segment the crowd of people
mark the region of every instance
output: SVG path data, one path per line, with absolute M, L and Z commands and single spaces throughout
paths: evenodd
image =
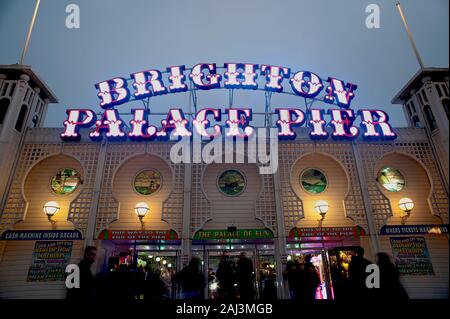
M 208 297 L 204 295 L 206 283 L 199 258 L 192 258 L 187 266 L 177 273 L 162 276 L 161 269 L 148 265 L 144 267 L 138 267 L 134 265 L 119 265 L 114 258 L 109 258 L 108 270 L 94 277 L 91 269 L 96 257 L 96 249 L 93 245 L 85 248 L 84 259 L 79 263 L 80 275 L 80 288 L 68 289 L 67 298 L 71 300 L 97 301 L 106 300 L 158 300 L 177 297 L 175 293 L 179 289 L 181 299 L 204 299 Z M 390 299 L 407 299 L 408 295 L 400 282 L 396 268 L 386 253 L 377 253 L 380 287 L 376 289 L 367 286 L 367 266 L 371 264 L 364 256 L 364 248 L 358 247 L 351 259 L 348 270 L 348 275 L 344 277 L 336 268 L 331 268 L 331 274 L 335 299 L 385 298 Z M 216 272 L 209 271 L 208 281 L 217 281 L 217 298 L 230 301 L 235 300 L 251 300 L 256 298 L 254 266 L 251 260 L 242 252 L 236 263 L 230 256 L 223 254 L 220 258 Z M 303 262 L 297 261 L 287 261 L 284 278 L 288 285 L 291 299 L 309 301 L 316 299 L 321 280 L 316 268 L 311 261 L 311 255 L 306 255 Z M 260 295 L 262 299 L 276 299 L 276 288 L 275 284 L 266 286 L 267 290 Z
M 364 249 L 361 247 L 357 247 L 354 254 L 351 258 L 348 269 L 348 276 L 342 276 L 337 268 L 331 268 L 332 273 L 334 296 L 336 300 L 349 299 L 367 299 L 375 299 L 396 300 L 409 298 L 407 293 L 400 281 L 396 267 L 387 253 L 381 252 L 377 254 L 377 264 L 379 271 L 378 275 L 379 279 L 379 288 L 371 288 L 374 283 L 375 285 L 376 277 L 367 278 L 373 271 L 367 271 L 367 267 L 372 263 L 364 257 Z
M 315 267 L 311 262 L 311 255 L 306 255 L 304 264 L 298 260 L 292 261 L 288 261 L 286 265 L 286 270 L 284 276 L 288 283 L 290 295 L 290 299 L 301 300 L 314 300 L 316 296 L 317 289 L 320 284 L 320 279 Z
M 137 300 L 158 300 L 172 298 L 172 289 L 171 281 L 167 282 L 166 278 L 162 274 L 160 269 L 149 265 L 145 267 L 139 267 L 133 264 L 127 265 L 125 264 L 119 265 L 117 258 L 113 257 L 109 258 L 107 269 L 94 277 L 92 273 L 91 266 L 95 262 L 96 254 L 96 248 L 93 246 L 86 247 L 84 257 L 79 264 L 80 274 L 80 289 L 68 289 L 67 299 L 72 300 L 97 301 L 103 301 L 126 300 L 130 301 Z

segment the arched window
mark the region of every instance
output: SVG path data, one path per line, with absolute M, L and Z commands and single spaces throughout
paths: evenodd
M 449 99 L 443 99 L 442 102 L 444 109 L 448 119 L 450 118 L 449 113 L 450 112 L 449 107 Z
M 406 108 L 409 116 L 411 117 L 412 114 L 409 102 L 407 105 L 406 103 Z
M 412 101 L 410 102 L 411 108 L 412 113 L 417 113 L 415 106 L 414 101 Z
M 10 100 L 5 98 L 0 100 L 0 124 L 3 124 L 5 118 L 9 107 L 10 101 Z
M 22 105 L 22 106 L 19 113 L 15 127 L 15 128 L 18 132 L 22 132 L 24 120 L 28 110 L 28 108 L 26 105 Z
M 434 130 L 437 128 L 437 124 L 434 116 L 430 106 L 428 105 L 427 104 L 424 108 L 424 112 L 426 116 L 427 120 L 431 130 L 433 131 Z
M 419 119 L 417 115 L 414 115 L 411 120 L 412 120 L 413 126 L 413 127 L 417 128 L 421 128 L 420 120 Z

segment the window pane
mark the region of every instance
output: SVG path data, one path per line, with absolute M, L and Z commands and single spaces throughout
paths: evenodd
M 51 181 L 51 185 L 52 191 L 56 194 L 62 195 L 69 194 L 75 191 L 78 186 L 80 182 L 80 178 L 79 174 L 76 170 L 69 168 L 60 171 L 53 177 Z
M 218 187 L 221 192 L 229 196 L 236 196 L 240 194 L 244 191 L 246 184 L 245 178 L 239 171 L 235 170 L 227 170 L 221 174 L 218 180 Z
M 327 180 L 324 174 L 320 170 L 316 169 L 306 169 L 301 175 L 300 181 L 303 188 L 308 192 L 314 194 L 320 194 L 320 193 L 324 192 L 327 186 Z
M 28 108 L 26 105 L 22 105 L 21 109 L 18 116 L 15 127 L 16 130 L 20 132 L 22 131 L 23 125 Z
M 395 168 L 385 167 L 380 170 L 378 174 L 377 181 L 387 190 L 391 192 L 397 192 L 404 188 L 405 182 L 403 175 L 396 169 Z
M 158 191 L 161 187 L 162 183 L 162 179 L 161 175 L 158 171 L 154 170 L 146 170 L 139 173 L 136 177 L 134 181 L 134 187 L 137 192 L 142 195 L 150 195 Z

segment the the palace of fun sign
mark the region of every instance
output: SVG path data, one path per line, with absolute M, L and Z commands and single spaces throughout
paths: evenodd
M 103 113 L 99 118 L 92 109 L 68 109 L 64 125 L 65 129 L 59 136 L 64 140 L 81 140 L 79 129 L 83 127 L 93 127 L 88 136 L 93 140 L 100 140 L 104 136 L 109 139 L 122 140 L 161 140 L 168 139 L 171 132 L 175 138 L 188 137 L 195 133 L 204 138 L 212 138 L 222 135 L 223 129 L 227 137 L 247 138 L 255 134 L 255 128 L 251 126 L 252 108 L 204 108 L 198 111 L 191 121 L 187 120 L 181 108 L 171 108 L 159 127 L 151 125 L 147 119 L 149 108 L 137 108 L 131 110 L 132 118 L 125 129 L 116 107 L 131 100 L 149 99 L 160 95 L 189 91 L 189 87 L 195 90 L 208 90 L 220 88 L 231 89 L 263 90 L 280 93 L 290 86 L 290 93 L 306 99 L 315 100 L 335 105 L 337 108 L 325 110 L 318 108 L 303 110 L 296 108 L 276 108 L 278 135 L 280 139 L 295 139 L 296 134 L 292 127 L 304 125 L 310 128 L 309 135 L 311 139 L 328 139 L 330 134 L 333 139 L 353 140 L 361 134 L 366 139 L 380 139 L 391 140 L 397 137 L 390 124 L 388 115 L 384 111 L 373 109 L 361 109 L 355 113 L 350 107 L 358 85 L 331 77 L 325 81 L 313 72 L 305 71 L 292 72 L 288 67 L 240 63 L 226 63 L 220 68 L 214 63 L 200 63 L 188 70 L 184 65 L 167 67 L 165 72 L 153 69 L 132 73 L 129 78 L 117 77 L 95 84 Z M 226 115 L 225 127 L 221 127 L 222 115 Z M 354 125 L 356 116 L 360 117 L 359 127 Z M 331 134 L 324 128 L 328 125 L 332 126 Z M 222 75 L 217 71 L 223 70 Z

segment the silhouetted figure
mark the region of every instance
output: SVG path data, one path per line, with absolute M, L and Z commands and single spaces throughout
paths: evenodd
M 371 262 L 364 258 L 364 249 L 361 247 L 357 247 L 355 250 L 355 255 L 351 257 L 351 260 L 349 264 L 349 268 L 348 272 L 349 278 L 350 290 L 353 298 L 357 299 L 361 299 L 368 298 L 371 292 L 366 285 L 366 280 L 368 273 L 366 271 L 367 266 L 371 264 Z
M 342 273 L 337 264 L 331 266 L 331 273 L 333 289 L 334 298 L 340 300 L 350 298 L 349 287 L 349 280 L 345 278 L 344 277 Z
M 237 269 L 236 273 L 237 281 L 237 286 L 239 290 L 240 299 L 247 299 L 245 300 L 254 299 L 255 294 L 254 287 L 254 279 L 253 264 L 251 260 L 245 256 L 245 252 L 242 252 L 239 259 L 237 263 Z
M 222 255 L 218 265 L 218 268 L 216 274 L 219 284 L 218 290 L 219 298 L 229 300 L 235 299 L 236 291 L 235 286 L 236 282 L 235 277 L 235 272 L 234 274 L 235 269 L 234 262 L 227 257 L 226 255 Z
M 318 275 L 315 267 L 311 262 L 311 257 L 312 256 L 308 255 L 305 258 L 304 270 L 305 281 L 304 279 L 306 286 L 305 293 L 305 297 L 307 301 L 311 301 L 315 299 L 316 295 L 317 288 L 320 284 L 320 279 L 319 275 Z
M 157 270 L 150 268 L 152 267 L 147 267 L 146 272 L 146 277 L 144 285 L 144 300 L 162 300 L 167 292 L 167 288 L 165 283 L 163 281 Z
M 102 301 L 109 301 L 117 299 L 118 295 L 114 293 L 117 288 L 117 272 L 119 264 L 119 259 L 116 257 L 109 257 L 108 262 L 107 268 L 102 272 L 96 275 L 95 282 L 96 280 L 96 296 L 97 300 Z
M 200 270 L 200 263 L 199 259 L 194 257 L 189 262 L 188 266 L 184 267 L 181 271 L 174 275 L 173 280 L 181 285 L 182 291 L 182 299 L 201 299 L 203 296 L 203 290 L 205 286 L 205 281 L 203 275 Z
M 95 246 L 87 246 L 84 253 L 84 257 L 78 265 L 80 272 L 80 287 L 68 289 L 67 296 L 68 300 L 76 301 L 93 302 L 96 296 L 95 291 L 96 286 L 94 277 L 91 271 L 91 266 L 95 261 L 97 251 Z
M 284 279 L 287 281 L 290 295 L 290 299 L 297 299 L 296 295 L 298 288 L 296 285 L 298 284 L 298 272 L 296 266 L 293 261 L 287 261 L 286 265 L 286 269 L 283 275 L 284 275 Z
M 380 288 L 376 289 L 377 297 L 388 300 L 401 300 L 410 299 L 406 291 L 403 286 L 400 282 L 399 277 L 397 270 L 395 266 L 391 261 L 389 256 L 385 253 L 377 253 L 377 264 L 379 268 L 380 272 Z

